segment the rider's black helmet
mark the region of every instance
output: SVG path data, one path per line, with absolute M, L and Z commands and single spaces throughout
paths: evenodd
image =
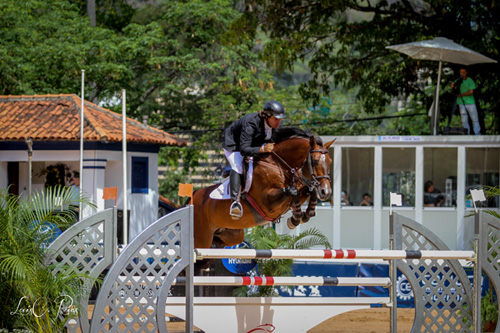
M 269 116 L 273 116 L 279 119 L 286 118 L 284 106 L 279 102 L 277 101 L 270 101 L 265 104 L 263 111 Z

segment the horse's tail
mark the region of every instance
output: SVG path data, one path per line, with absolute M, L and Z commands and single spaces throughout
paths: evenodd
M 192 197 L 189 197 L 184 203 L 182 207 L 185 207 L 190 204 L 194 204 L 193 201 L 194 195 L 196 191 L 197 191 L 199 190 L 195 190 L 194 192 L 193 190 Z

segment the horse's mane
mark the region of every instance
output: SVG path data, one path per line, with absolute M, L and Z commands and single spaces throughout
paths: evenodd
M 315 140 L 319 145 L 323 145 L 322 139 L 318 136 L 311 133 L 310 129 L 303 129 L 296 127 L 282 127 L 275 130 L 272 137 L 273 142 L 279 143 L 288 139 L 296 137 L 309 138 L 314 136 Z

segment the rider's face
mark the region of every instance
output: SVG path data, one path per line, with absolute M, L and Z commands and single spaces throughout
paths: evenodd
M 273 128 L 275 129 L 279 127 L 281 121 L 282 120 L 275 117 L 276 116 L 272 116 L 268 118 L 268 125 Z

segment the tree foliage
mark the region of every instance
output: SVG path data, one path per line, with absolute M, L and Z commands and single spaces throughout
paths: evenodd
M 233 29 L 254 39 L 262 31 L 271 38 L 263 44 L 262 59 L 270 66 L 279 70 L 291 70 L 298 61 L 307 62 L 313 78 L 301 86 L 301 94 L 306 99 L 318 103 L 322 95 L 327 97 L 333 88 L 357 89 L 357 96 L 367 112 L 381 112 L 393 98 L 413 96 L 424 101 L 424 110 L 430 105 L 429 94 L 425 94 L 426 80 L 431 79 L 435 87 L 438 62 L 414 60 L 384 47 L 391 45 L 429 39 L 440 36 L 449 38 L 460 44 L 493 58 L 498 58 L 500 48 L 499 27 L 500 23 L 496 18 L 500 13 L 500 7 L 493 1 L 465 1 L 441 0 L 417 1 L 413 0 L 391 1 L 360 1 L 354 0 L 340 1 L 322 0 L 318 1 L 248 0 L 245 13 Z M 487 134 L 499 133 L 498 118 L 493 119 L 499 110 L 500 106 L 495 93 L 499 83 L 498 65 L 473 65 L 469 70 L 481 89 L 477 92 L 486 115 Z M 458 70 L 445 72 L 442 82 L 442 87 L 448 87 L 451 80 L 458 77 Z M 458 68 L 450 64 L 451 69 Z
M 142 121 L 145 116 L 150 124 L 188 139 L 192 143 L 186 148 L 167 147 L 161 151 L 160 163 L 168 165 L 169 180 L 161 184 L 162 192 L 175 193 L 175 182 L 184 181 L 215 152 L 216 160 L 225 161 L 220 151 L 222 129 L 244 114 L 260 110 L 265 100 L 281 100 L 290 116 L 285 123 L 308 127 L 319 134 L 333 135 L 386 134 L 429 134 L 428 119 L 424 116 L 431 102 L 429 85 L 435 85 L 437 63 L 414 60 L 384 47 L 388 45 L 444 36 L 493 58 L 498 58 L 498 8 L 493 1 L 390 1 L 337 1 L 191 0 L 175 0 L 151 2 L 118 0 L 96 0 L 97 27 L 92 27 L 86 15 L 86 1 L 54 0 L 5 0 L 0 2 L 0 33 L 0 95 L 81 93 L 81 70 L 85 69 L 85 98 L 116 111 L 121 112 L 119 94 L 123 88 L 127 93 L 127 115 Z M 500 71 L 493 65 L 476 65 L 470 71 L 480 88 L 477 92 L 484 115 L 488 135 L 499 133 L 498 104 L 495 93 Z M 443 77 L 441 103 L 442 111 L 451 109 L 447 83 L 457 75 L 448 70 Z M 395 121 L 369 120 L 376 113 L 404 116 Z M 396 96 L 403 101 L 407 108 L 395 110 L 387 107 Z

